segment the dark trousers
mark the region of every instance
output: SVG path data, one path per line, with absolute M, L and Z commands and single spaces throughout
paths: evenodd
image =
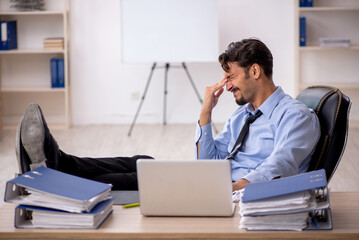
M 136 163 L 138 159 L 153 159 L 152 157 L 145 155 L 138 155 L 131 157 L 121 157 L 99 158 L 87 158 L 79 157 L 67 154 L 60 150 L 59 163 L 58 170 L 67 173 L 81 177 L 105 183 L 110 183 L 113 185 L 112 190 L 138 190 L 137 176 L 137 172 Z

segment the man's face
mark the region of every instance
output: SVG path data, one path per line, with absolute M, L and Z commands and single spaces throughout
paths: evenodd
M 256 87 L 253 81 L 253 78 L 251 77 L 249 72 L 247 73 L 245 72 L 245 68 L 240 67 L 235 63 L 228 63 L 229 67 L 229 71 L 224 74 L 228 77 L 227 78 L 226 90 L 232 92 L 235 98 L 236 103 L 239 105 L 243 105 L 247 103 L 255 101 L 254 100 L 256 91 Z M 251 68 L 249 68 L 250 72 Z

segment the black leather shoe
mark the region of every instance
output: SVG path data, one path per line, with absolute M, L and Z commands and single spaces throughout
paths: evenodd
M 20 134 L 21 130 L 22 118 L 19 125 L 18 126 L 16 134 L 16 142 L 15 147 L 17 160 L 19 169 L 19 173 L 21 174 L 31 170 L 30 167 L 31 161 L 24 148 L 21 142 L 21 138 Z
M 36 104 L 32 103 L 28 107 L 18 127 L 16 138 L 16 152 L 20 173 L 23 173 L 34 169 L 41 166 L 46 166 L 50 168 L 57 169 L 58 163 L 59 149 L 56 142 L 50 133 L 40 107 Z

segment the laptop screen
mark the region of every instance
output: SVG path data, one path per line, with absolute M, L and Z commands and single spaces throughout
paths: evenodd
M 137 161 L 138 178 L 141 213 L 147 216 L 233 216 L 234 206 L 232 202 L 232 191 L 231 170 L 230 161 L 224 160 L 153 160 L 146 159 Z

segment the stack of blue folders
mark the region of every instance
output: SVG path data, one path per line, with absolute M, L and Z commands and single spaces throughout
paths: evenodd
M 44 167 L 40 167 L 36 169 L 23 174 L 7 182 L 5 192 L 5 202 L 21 204 L 15 208 L 15 227 L 22 228 L 98 228 L 101 224 L 112 212 L 111 185 L 82 178 Z
M 242 192 L 239 205 L 241 218 L 240 224 L 240 228 L 244 228 L 248 230 L 294 230 L 298 231 L 307 230 L 316 230 L 318 229 L 329 230 L 333 228 L 329 201 L 329 193 L 327 186 L 325 171 L 323 169 L 289 177 L 264 182 L 247 184 L 244 191 Z

